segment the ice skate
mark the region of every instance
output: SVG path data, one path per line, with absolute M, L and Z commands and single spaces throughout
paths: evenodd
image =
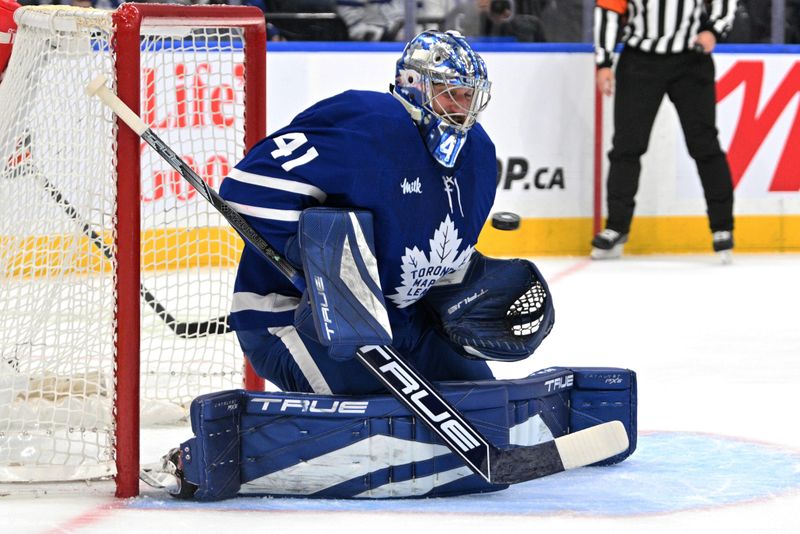
M 712 243 L 714 251 L 716 252 L 722 264 L 726 265 L 732 263 L 732 252 L 734 245 L 733 236 L 731 231 L 717 231 L 712 233 Z
M 596 235 L 591 242 L 592 245 L 591 258 L 596 260 L 609 259 L 615 259 L 622 256 L 623 248 L 628 239 L 628 234 L 622 234 L 614 230 L 607 228 Z
M 180 459 L 180 450 L 177 448 L 173 448 L 156 463 L 142 466 L 139 478 L 149 486 L 160 489 L 164 489 L 174 497 L 180 499 L 191 499 L 197 489 L 197 486 L 185 480 Z

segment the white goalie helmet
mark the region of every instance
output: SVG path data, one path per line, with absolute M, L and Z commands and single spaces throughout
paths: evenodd
M 490 99 L 491 86 L 484 61 L 458 32 L 425 31 L 408 43 L 397 63 L 393 94 L 400 99 L 420 126 L 425 141 L 434 158 L 447 167 L 452 167 L 465 140 L 468 131 L 475 123 L 480 112 L 485 109 Z

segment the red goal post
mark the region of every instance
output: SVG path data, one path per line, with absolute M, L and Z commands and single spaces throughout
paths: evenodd
M 58 6 L 21 8 L 16 15 L 19 29 L 8 70 L 0 88 L 0 171 L 7 198 L 0 207 L 0 406 L 0 483 L 115 478 L 117 497 L 138 495 L 140 416 L 152 401 L 159 416 L 165 414 L 164 403 L 175 402 L 183 411 L 198 394 L 234 387 L 264 388 L 253 372 L 242 372 L 243 361 L 234 334 L 223 330 L 241 241 L 201 198 L 198 202 L 161 160 L 143 147 L 140 139 L 82 92 L 87 82 L 99 73 L 108 76 L 120 98 L 166 139 L 214 187 L 266 130 L 266 33 L 263 13 L 255 7 L 124 4 L 114 12 Z
M 141 112 L 141 68 L 133 67 L 140 64 L 140 35 L 142 27 L 153 26 L 190 27 L 203 24 L 209 27 L 239 27 L 243 29 L 245 75 L 244 80 L 244 93 L 252 98 L 245 98 L 244 117 L 244 144 L 247 149 L 264 137 L 266 129 L 266 31 L 264 15 L 259 9 L 236 6 L 182 6 L 151 4 L 124 4 L 113 16 L 116 28 L 116 47 L 117 95 L 134 111 Z M 118 240 L 121 256 L 127 247 L 125 240 L 130 239 L 130 253 L 127 258 L 132 268 L 126 270 L 127 275 L 118 279 L 118 298 L 139 302 L 138 250 L 139 239 L 133 236 L 139 233 L 140 223 L 136 210 L 120 210 L 118 214 Z M 137 489 L 139 464 L 138 454 L 139 424 L 118 422 L 117 440 L 119 445 L 117 455 L 117 495 L 123 497 Z M 124 368 L 127 376 L 139 378 L 139 351 L 132 348 L 138 347 L 139 333 L 139 312 L 132 307 L 128 313 L 118 315 L 118 340 L 120 349 L 125 348 L 124 353 L 118 353 L 118 365 Z M 130 159 L 133 168 L 138 168 L 142 143 L 138 136 L 128 128 L 120 125 L 117 133 L 119 161 Z M 137 413 L 138 404 L 132 404 L 131 399 L 139 399 L 132 382 L 118 380 L 117 412 Z M 120 176 L 120 196 L 139 197 L 140 180 L 132 177 L 127 181 Z M 263 385 L 248 366 L 245 381 L 247 386 L 263 389 Z M 125 458 L 120 456 L 120 450 L 127 453 Z

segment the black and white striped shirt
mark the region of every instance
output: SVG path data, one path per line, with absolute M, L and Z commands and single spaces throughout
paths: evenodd
M 595 9 L 594 34 L 596 63 L 599 68 L 613 65 L 613 51 L 619 39 L 627 46 L 644 51 L 662 54 L 679 53 L 692 49 L 696 37 L 699 32 L 708 30 L 714 33 L 718 39 L 725 36 L 730 29 L 735 15 L 737 0 L 712 0 L 707 10 L 705 0 L 598 0 Z

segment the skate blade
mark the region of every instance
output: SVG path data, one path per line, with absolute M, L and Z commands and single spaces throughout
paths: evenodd
M 729 265 L 733 263 L 733 257 L 732 250 L 727 250 L 719 251 L 716 253 L 722 265 Z
M 624 245 L 619 244 L 609 249 L 601 249 L 593 247 L 591 252 L 590 257 L 595 260 L 600 260 L 617 259 L 621 257 L 623 252 Z
M 155 463 L 142 465 L 139 474 L 139 479 L 146 484 L 151 487 L 159 489 L 165 489 L 172 494 L 180 489 L 180 483 L 175 475 L 165 470 L 163 462 L 157 462 Z

